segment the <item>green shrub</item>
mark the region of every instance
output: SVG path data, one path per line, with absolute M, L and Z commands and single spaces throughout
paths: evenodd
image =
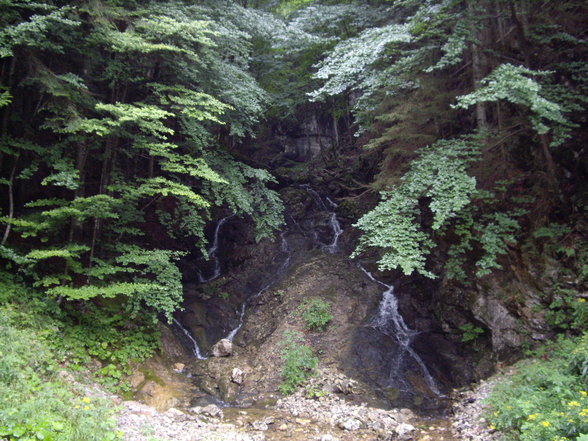
M 299 308 L 301 315 L 305 322 L 307 329 L 315 331 L 324 331 L 329 323 L 333 318 L 331 311 L 331 305 L 323 300 L 316 298 L 305 300 Z
M 282 350 L 281 354 L 284 362 L 282 366 L 281 373 L 283 380 L 279 387 L 281 393 L 285 395 L 293 393 L 297 387 L 313 374 L 313 370 L 317 365 L 319 360 L 313 353 L 312 349 L 308 346 L 302 344 L 303 339 L 300 333 L 284 333 L 284 339 L 280 343 Z
M 480 335 L 484 333 L 484 330 L 480 327 L 478 327 L 469 322 L 459 327 L 459 329 L 463 332 L 461 337 L 461 341 L 465 343 L 471 341 L 476 340 Z
M 565 289 L 556 285 L 553 290 L 553 299 L 549 305 L 546 315 L 546 319 L 549 325 L 557 330 L 581 332 L 585 331 L 588 324 L 588 302 L 583 298 L 578 296 L 577 291 L 570 289 Z
M 130 364 L 136 362 L 140 362 L 151 356 L 158 347 L 159 341 L 159 334 L 151 317 L 137 318 L 131 320 L 123 314 L 117 312 L 121 305 L 115 305 L 111 308 L 106 305 L 98 307 L 88 303 L 82 311 L 70 310 L 68 317 L 60 322 L 60 338 L 53 341 L 55 351 L 59 351 L 61 355 L 61 361 L 66 362 L 72 369 L 85 369 L 86 364 L 93 358 L 100 360 L 105 366 L 96 372 L 98 381 L 119 392 L 130 390 L 125 380 L 125 376 L 131 373 Z
M 496 386 L 487 402 L 492 408 L 488 415 L 489 422 L 497 429 L 503 432 L 508 440 L 533 441 L 553 441 L 582 440 L 588 433 L 588 333 L 581 338 L 573 339 L 561 338 L 554 344 L 545 348 L 541 353 L 536 354 L 536 360 L 519 363 L 515 374 Z

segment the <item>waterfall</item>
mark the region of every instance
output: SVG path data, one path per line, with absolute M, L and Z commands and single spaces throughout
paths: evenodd
M 396 339 L 401 349 L 401 352 L 395 361 L 395 365 L 390 374 L 391 377 L 400 366 L 405 353 L 409 354 L 418 365 L 429 388 L 436 396 L 442 396 L 435 381 L 422 359 L 414 350 L 411 346 L 412 340 L 419 332 L 408 327 L 398 309 L 398 300 L 394 293 L 394 287 L 378 280 L 368 271 L 361 265 L 358 267 L 374 282 L 385 288 L 376 315 L 370 322 L 370 326 L 374 327 L 384 334 Z
M 212 260 L 213 264 L 213 271 L 211 276 L 207 278 L 203 277 L 202 273 L 199 270 L 198 275 L 198 279 L 200 283 L 204 283 L 209 282 L 218 278 L 221 274 L 221 269 L 220 260 L 217 254 L 219 246 L 219 234 L 222 227 L 234 214 L 231 214 L 219 220 L 215 228 L 213 239 L 212 243 L 210 247 L 207 251 L 208 259 Z
M 285 236 L 286 232 L 282 232 L 280 235 L 281 242 L 280 251 L 286 254 L 286 256 L 282 262 L 276 274 L 276 277 L 266 284 L 256 293 L 243 302 L 239 310 L 239 321 L 237 326 L 232 330 L 229 333 L 225 338 L 232 341 L 243 326 L 247 308 L 253 300 L 260 296 L 278 281 L 290 264 L 291 256 L 289 245 Z M 277 256 L 274 256 L 274 261 Z
M 334 255 L 338 250 L 338 242 L 339 238 L 343 232 L 343 230 L 337 217 L 336 210 L 337 204 L 328 197 L 322 198 L 320 194 L 307 184 L 304 184 L 300 186 L 310 195 L 317 206 L 329 215 L 329 223 L 333 236 L 332 240 L 329 244 L 321 243 L 318 237 L 318 233 L 313 230 L 313 235 L 315 239 L 320 245 L 323 250 Z
M 186 330 L 178 320 L 174 318 L 173 321 L 174 325 L 179 329 L 192 344 L 192 351 L 196 358 L 200 360 L 204 360 L 208 358 L 202 355 L 199 347 L 197 342 L 187 329 Z

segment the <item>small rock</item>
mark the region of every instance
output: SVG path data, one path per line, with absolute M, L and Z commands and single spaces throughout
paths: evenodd
M 138 371 L 135 371 L 129 378 L 128 380 L 130 385 L 133 389 L 137 389 L 145 380 L 145 376 L 142 372 Z
M 320 441 L 338 441 L 333 435 L 329 434 L 324 434 L 326 435 L 322 435 L 322 438 L 321 436 Z
M 234 383 L 241 385 L 243 383 L 244 377 L 244 373 L 241 369 L 237 368 L 232 369 L 231 380 Z
M 213 404 L 211 404 L 205 407 L 194 407 L 190 409 L 191 412 L 196 414 L 208 416 L 214 418 L 223 418 L 224 416 L 222 409 L 217 406 Z
M 168 409 L 166 413 L 171 416 L 174 417 L 184 416 L 184 413 L 181 411 L 177 409 L 172 407 L 173 408 Z
M 355 419 L 351 418 L 346 420 L 339 422 L 339 427 L 345 430 L 350 431 L 355 431 L 360 429 L 361 427 L 361 422 Z
M 347 379 L 342 379 L 344 380 L 337 379 L 334 385 L 334 391 L 340 393 L 342 393 L 346 395 L 353 394 L 355 382 L 353 380 Z
M 279 431 L 287 431 L 288 429 L 288 425 L 286 424 L 281 424 L 278 428 Z
M 255 421 L 251 423 L 251 424 L 254 429 L 260 431 L 267 431 L 269 427 L 268 426 L 264 421 Z
M 185 364 L 181 363 L 175 363 L 173 366 L 173 370 L 177 373 L 181 373 L 183 372 L 185 368 Z
M 396 433 L 399 437 L 401 439 L 405 439 L 405 437 L 416 430 L 416 428 L 409 424 L 403 423 L 399 425 L 394 429 Z
M 227 339 L 222 339 L 216 343 L 212 348 L 212 357 L 223 357 L 230 356 L 233 351 L 233 346 L 231 341 Z

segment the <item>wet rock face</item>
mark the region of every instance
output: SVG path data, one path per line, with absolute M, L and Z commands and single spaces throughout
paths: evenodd
M 320 120 L 315 112 L 311 112 L 306 114 L 304 119 L 299 127 L 289 131 L 284 135 L 276 136 L 282 147 L 286 158 L 303 162 L 309 161 L 323 152 L 333 147 L 336 141 L 336 134 L 332 121 Z

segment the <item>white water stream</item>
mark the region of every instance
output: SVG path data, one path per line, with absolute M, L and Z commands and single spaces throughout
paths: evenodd
M 280 249 L 286 256 L 276 273 L 276 277 L 266 284 L 256 293 L 243 302 L 239 310 L 239 320 L 238 324 L 225 338 L 232 341 L 243 326 L 247 308 L 251 303 L 255 299 L 261 295 L 277 282 L 281 276 L 289 266 L 291 258 L 291 252 L 284 232 L 280 233 L 281 244 Z M 273 257 L 275 261 L 277 256 Z
M 343 230 L 337 217 L 336 212 L 337 204 L 328 197 L 324 198 L 310 186 L 306 184 L 300 186 L 312 197 L 312 198 L 318 207 L 329 215 L 329 221 L 333 234 L 332 241 L 328 244 L 320 242 L 316 230 L 313 235 L 315 239 L 323 250 L 334 255 L 338 250 L 338 242 L 339 238 L 343 232 Z
M 192 349 L 193 353 L 198 360 L 204 360 L 208 358 L 201 354 L 201 352 L 199 346 L 197 342 L 187 329 L 185 329 L 179 321 L 174 318 L 173 322 L 177 327 L 186 337 L 192 344 Z
M 210 247 L 207 251 L 208 259 L 212 260 L 213 264 L 213 269 L 212 274 L 206 279 L 199 270 L 198 274 L 198 282 L 203 283 L 209 282 L 218 278 L 221 274 L 221 269 L 220 260 L 218 256 L 219 241 L 220 231 L 222 227 L 228 220 L 234 216 L 234 214 L 232 214 L 220 219 L 217 224 L 214 231 L 213 240 Z
M 401 365 L 404 353 L 408 353 L 419 366 L 429 389 L 437 396 L 442 396 L 435 381 L 422 359 L 414 350 L 411 346 L 412 340 L 419 332 L 411 329 L 407 326 L 403 318 L 398 309 L 398 300 L 394 293 L 394 286 L 382 282 L 378 280 L 368 271 L 363 266 L 359 265 L 359 268 L 374 282 L 385 288 L 376 315 L 369 324 L 384 334 L 396 339 L 401 349 L 401 353 L 396 357 L 394 365 L 390 373 L 390 377 L 394 376 Z

